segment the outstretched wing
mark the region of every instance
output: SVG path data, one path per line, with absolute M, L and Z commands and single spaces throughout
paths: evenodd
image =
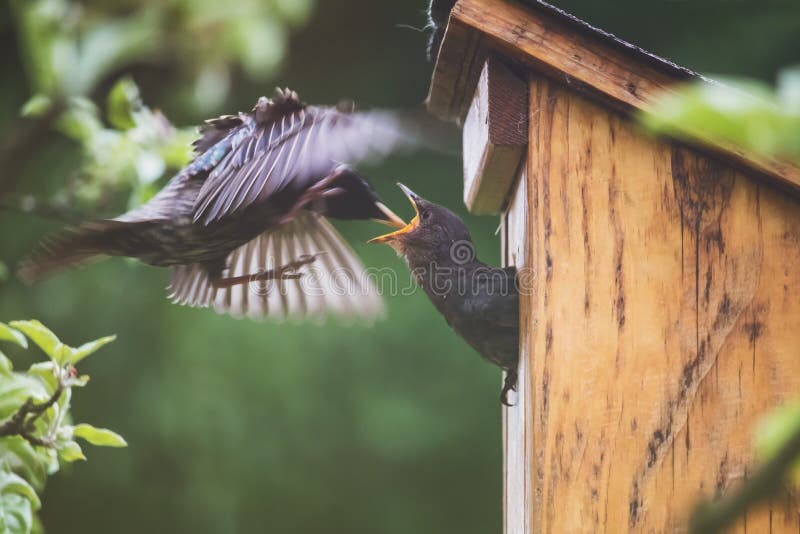
M 227 259 L 223 277 L 250 276 L 286 265 L 306 256 L 316 256 L 313 262 L 298 269 L 300 278 L 252 282 L 225 288 L 214 288 L 206 271 L 200 264 L 174 267 L 169 297 L 177 304 L 204 307 L 212 307 L 219 313 L 226 313 L 237 317 L 268 318 L 277 320 L 310 318 L 320 320 L 331 314 L 338 316 L 372 321 L 384 314 L 383 302 L 376 289 L 374 283 L 355 254 L 338 233 L 323 217 L 306 211 L 288 224 L 260 235 L 231 253 Z
M 208 224 L 233 214 L 254 203 L 264 201 L 275 193 L 289 186 L 300 189 L 327 175 L 340 163 L 353 164 L 362 160 L 384 156 L 401 145 L 414 143 L 412 136 L 406 134 L 399 120 L 392 112 L 377 112 L 348 113 L 332 108 L 306 106 L 298 101 L 296 94 L 287 91 L 274 100 L 261 99 L 250 115 L 241 115 L 242 124 L 234 128 L 216 144 L 207 148 L 206 154 L 199 156 L 195 162 L 207 159 L 215 165 L 204 182 L 195 202 L 194 220 Z M 203 142 L 199 145 L 204 147 L 209 143 Z
M 116 221 L 133 222 L 173 219 L 183 216 L 192 217 L 197 196 L 207 175 L 231 149 L 233 143 L 238 136 L 243 137 L 245 133 L 241 130 L 246 118 L 241 115 L 224 115 L 217 118 L 207 120 L 199 129 L 200 136 L 193 144 L 197 156 L 165 185 L 156 195 L 145 203 L 115 218 Z

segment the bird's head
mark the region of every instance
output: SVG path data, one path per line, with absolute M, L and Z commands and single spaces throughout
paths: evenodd
M 350 220 L 365 220 L 370 219 L 397 228 L 405 227 L 405 222 L 384 204 L 380 200 L 379 196 L 370 183 L 358 174 L 346 168 L 342 168 L 335 175 L 335 179 L 330 185 L 331 191 L 336 192 L 325 198 L 322 211 L 326 215 L 337 219 Z
M 369 243 L 384 243 L 389 245 L 413 264 L 445 260 L 454 254 L 454 248 L 460 245 L 472 255 L 468 260 L 474 259 L 471 236 L 465 224 L 458 216 L 448 209 L 424 199 L 402 184 L 398 185 L 410 201 L 415 211 L 415 216 L 408 224 L 398 230 L 372 239 Z M 463 258 L 449 258 L 458 261 Z

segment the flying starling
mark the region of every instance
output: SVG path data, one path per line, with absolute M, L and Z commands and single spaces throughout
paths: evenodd
M 500 397 L 502 403 L 508 405 L 507 394 L 510 389 L 516 390 L 519 343 L 519 314 L 517 272 L 516 267 L 496 268 L 476 260 L 472 239 L 464 222 L 448 209 L 425 200 L 403 185 L 398 184 L 412 203 L 416 214 L 409 224 L 394 232 L 375 238 L 370 241 L 389 245 L 405 258 L 416 280 L 451 328 L 486 359 L 502 368 L 506 374 Z
M 147 264 L 172 268 L 170 297 L 175 303 L 214 308 L 221 313 L 275 318 L 312 316 L 321 317 L 327 313 L 368 318 L 381 314 L 384 306 L 358 258 L 325 218 L 375 220 L 397 227 L 406 224 L 382 203 L 370 183 L 346 165 L 385 155 L 396 148 L 413 143 L 392 112 L 349 112 L 339 108 L 310 106 L 301 102 L 294 91 L 278 89 L 272 99 L 261 97 L 251 112 L 224 116 L 207 121 L 194 144 L 196 157 L 147 203 L 116 218 L 83 223 L 46 241 L 20 268 L 20 277 L 32 282 L 55 272 L 107 256 L 134 257 Z

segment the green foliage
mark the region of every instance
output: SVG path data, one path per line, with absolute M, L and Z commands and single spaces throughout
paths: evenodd
M 665 93 L 642 118 L 643 123 L 653 131 L 692 141 L 728 143 L 764 158 L 779 158 L 800 161 L 800 66 L 782 71 L 779 75 L 775 89 L 761 82 L 747 79 L 722 79 L 714 83 L 697 82 L 686 85 L 673 92 Z
M 800 432 L 800 400 L 795 400 L 779 407 L 764 416 L 758 428 L 755 438 L 756 453 L 758 458 L 763 462 L 771 459 L 783 449 L 790 440 Z M 800 482 L 800 457 L 791 468 L 789 474 L 795 482 Z
M 82 204 L 92 206 L 106 195 L 126 189 L 132 191 L 130 204 L 136 205 L 150 198 L 158 188 L 155 182 L 185 165 L 191 157 L 190 143 L 196 136 L 194 128 L 176 129 L 160 111 L 150 109 L 141 102 L 138 88 L 131 78 L 125 77 L 116 83 L 108 94 L 106 118 L 110 126 L 106 126 L 96 105 L 84 97 L 73 97 L 60 104 L 53 103 L 43 104 L 49 97 L 37 94 L 23 107 L 22 113 L 30 116 L 46 113 L 51 105 L 64 106 L 55 124 L 57 129 L 80 144 L 83 152 L 83 162 L 78 183 L 69 194 L 63 190 L 58 203 L 72 206 L 76 201 Z
M 29 78 L 38 95 L 71 97 L 87 95 L 112 71 L 144 61 L 177 66 L 195 81 L 194 99 L 201 106 L 218 105 L 228 92 L 232 66 L 238 64 L 254 79 L 262 80 L 274 73 L 283 58 L 288 37 L 286 28 L 305 22 L 314 0 L 271 0 L 260 2 L 245 0 L 229 0 L 225 2 L 178 0 L 154 0 L 135 2 L 129 0 L 74 2 L 67 0 L 12 0 L 12 7 L 19 31 Z
M 89 534 L 272 532 L 387 534 L 418 532 L 500 533 L 502 464 L 497 369 L 482 362 L 451 331 L 423 295 L 388 299 L 390 319 L 367 329 L 258 324 L 171 305 L 164 298 L 165 273 L 157 269 L 128 269 L 125 262 L 113 260 L 26 288 L 11 276 L 0 288 L 0 315 L 37 317 L 78 339 L 105 331 L 119 332 L 113 359 L 93 361 L 91 399 L 78 394 L 75 407 L 83 418 L 119 430 L 136 447 L 125 453 L 86 450 L 90 461 L 49 482 L 42 517 L 54 532 Z M 119 63 L 105 79 L 120 73 L 134 75 L 148 103 L 163 107 L 176 124 L 195 124 L 203 118 L 244 108 L 277 83 L 287 84 L 312 102 L 332 102 L 348 96 L 365 105 L 411 106 L 420 102 L 429 84 L 432 66 L 424 60 L 424 35 L 394 26 L 401 23 L 423 26 L 427 0 L 320 0 L 308 28 L 294 34 L 280 77 L 261 84 L 242 74 L 237 58 L 205 60 L 212 36 L 220 22 L 209 21 L 202 33 L 186 23 L 215 7 L 229 16 L 220 23 L 234 29 L 274 2 L 245 0 L 258 5 L 246 11 L 235 7 L 245 1 L 182 0 L 170 17 L 174 29 L 146 60 Z M 563 0 L 559 5 L 648 49 L 694 68 L 772 77 L 773 66 L 794 60 L 800 17 L 799 3 L 771 3 L 756 11 L 748 2 L 598 2 L 594 0 Z M 459 160 L 422 154 L 411 158 L 398 158 L 366 172 L 388 204 L 409 209 L 393 182 L 399 180 L 464 215 L 483 257 L 499 259 L 495 218 L 470 216 L 463 208 Z M 40 135 L 24 158 L 13 158 L 15 189 L 38 197 L 66 184 L 81 149 Z M 60 226 L 30 216 L 0 212 L 2 260 L 11 268 L 43 234 Z M 3 85 L 6 117 L 38 88 L 16 69 L 17 26 L 6 25 Z M 141 10 L 178 5 L 174 0 L 81 0 L 85 17 L 141 17 Z M 363 245 L 377 230 L 368 223 L 338 225 L 368 265 L 388 265 L 407 275 L 407 269 L 391 251 Z M 99 108 L 105 109 L 106 79 L 90 92 Z M 20 124 L 6 120 L 3 138 L 14 139 Z M 217 106 L 218 93 L 228 90 L 226 100 Z
M 45 122 L 80 144 L 84 161 L 74 183 L 58 191 L 50 207 L 66 211 L 97 211 L 121 190 L 131 193 L 127 204 L 136 206 L 149 199 L 159 189 L 154 182 L 184 165 L 190 156 L 189 145 L 194 135 L 193 129 L 175 129 L 162 113 L 142 105 L 137 87 L 128 76 L 118 81 L 108 95 L 105 117 L 89 96 L 120 70 L 144 64 L 173 70 L 194 86 L 185 99 L 203 109 L 218 105 L 227 97 L 235 67 L 239 66 L 252 80 L 263 80 L 274 73 L 284 57 L 289 28 L 306 20 L 314 0 L 231 0 L 224 2 L 177 0 L 134 2 L 126 0 L 78 2 L 67 0 L 12 0 L 11 5 L 27 75 L 34 93 L 20 111 L 23 116 Z M 33 203 L 21 209 L 34 209 Z
M 0 353 L 0 476 L 0 534 L 32 533 L 36 526 L 35 512 L 42 506 L 38 495 L 43 490 L 47 476 L 59 471 L 61 461 L 67 463 L 87 459 L 75 439 L 80 438 L 96 446 L 125 447 L 126 441 L 114 432 L 84 424 L 72 425 L 69 413 L 73 387 L 83 387 L 88 381 L 88 376 L 77 376 L 74 365 L 114 339 L 113 335 L 73 348 L 61 342 L 56 335 L 38 321 L 16 321 L 7 325 L 0 322 L 0 340 L 13 343 L 23 348 L 28 348 L 28 339 L 41 349 L 50 360 L 34 364 L 25 372 L 15 372 L 9 358 Z

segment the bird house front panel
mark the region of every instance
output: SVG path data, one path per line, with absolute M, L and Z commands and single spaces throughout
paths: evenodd
M 506 413 L 506 532 L 657 532 L 685 530 L 692 505 L 701 497 L 721 496 L 741 482 L 753 463 L 752 438 L 760 415 L 800 390 L 800 328 L 800 204 L 794 197 L 698 152 L 647 136 L 627 117 L 546 78 L 533 74 L 530 83 L 530 134 L 523 185 L 524 201 L 513 199 L 506 217 L 517 230 L 507 233 L 506 251 L 525 251 L 521 263 L 536 272 L 523 301 L 523 342 L 519 402 Z M 784 493 L 738 523 L 740 532 L 798 531 L 797 505 Z

